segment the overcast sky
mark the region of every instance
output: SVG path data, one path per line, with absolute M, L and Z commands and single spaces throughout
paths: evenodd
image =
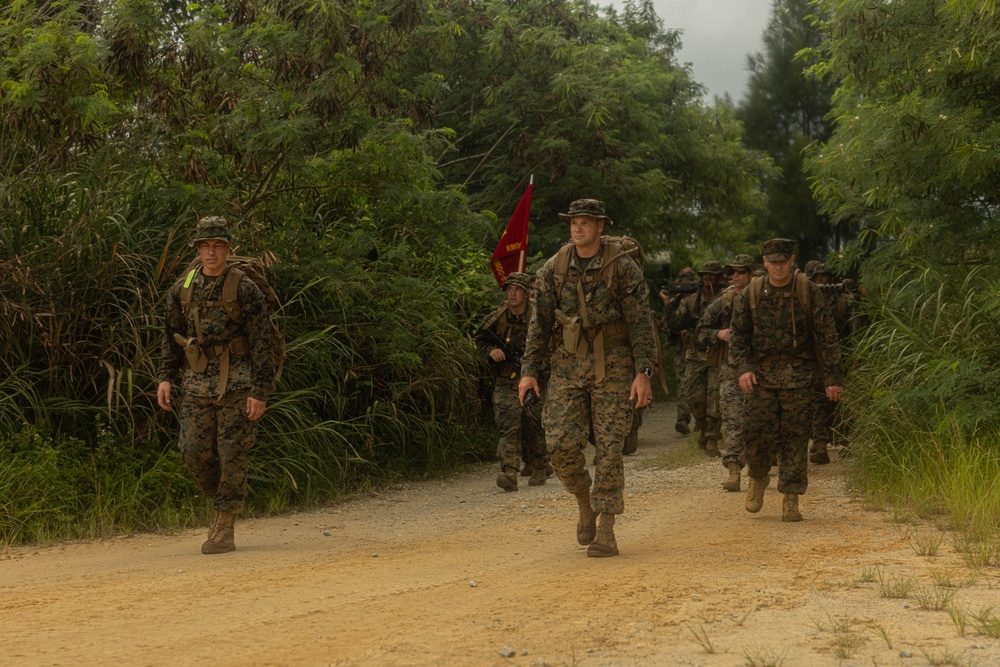
M 692 63 L 694 79 L 708 87 L 708 100 L 714 95 L 721 96 L 728 92 L 736 104 L 743 96 L 748 75 L 746 64 L 748 54 L 761 51 L 761 37 L 771 14 L 772 0 L 653 0 L 654 7 L 667 29 L 682 29 L 682 46 L 678 60 Z M 613 4 L 621 7 L 621 1 L 612 0 Z

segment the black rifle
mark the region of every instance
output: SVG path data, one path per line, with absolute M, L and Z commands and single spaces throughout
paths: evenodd
M 505 358 L 505 362 L 495 362 L 491 359 L 491 363 L 509 363 L 514 370 L 517 376 L 520 376 L 521 370 L 521 361 L 525 351 L 523 347 L 503 341 L 493 329 L 489 328 L 485 328 L 479 332 L 490 342 L 503 351 Z
M 495 362 L 491 359 L 491 363 L 509 363 L 515 370 L 516 375 L 520 377 L 521 371 L 521 362 L 524 352 L 524 348 L 519 346 L 504 342 L 492 328 L 485 328 L 480 331 L 487 339 L 504 352 L 506 358 L 504 362 Z M 539 398 L 533 389 L 529 389 L 524 397 L 523 407 L 529 410 L 529 414 L 534 418 L 534 414 L 530 412 L 531 408 L 538 402 Z

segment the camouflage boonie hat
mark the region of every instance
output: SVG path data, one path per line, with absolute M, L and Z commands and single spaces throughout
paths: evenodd
M 196 246 L 200 241 L 211 240 L 223 240 L 232 245 L 234 239 L 229 229 L 228 221 L 223 216 L 207 216 L 200 219 L 198 222 L 195 234 L 190 243 L 191 246 Z
M 745 269 L 752 271 L 755 269 L 755 261 L 753 257 L 748 254 L 736 254 L 733 258 L 726 266 L 726 270 L 730 272 L 734 269 L 738 268 Z
M 821 263 L 817 260 L 811 260 L 806 263 L 804 268 L 804 272 L 809 279 L 813 278 L 815 274 L 816 268 Z
M 693 279 L 697 277 L 695 272 L 692 267 L 684 267 L 677 276 L 678 280 Z
M 514 272 L 509 274 L 502 287 L 505 292 L 509 286 L 517 286 L 523 288 L 526 292 L 530 292 L 530 285 L 532 278 L 529 274 L 521 272 Z
M 568 212 L 558 214 L 560 218 L 567 221 L 576 216 L 588 216 L 605 220 L 607 224 L 613 224 L 613 221 L 606 215 L 604 203 L 602 201 L 594 199 L 581 199 L 572 202 Z
M 722 264 L 715 260 L 709 260 L 704 263 L 702 267 L 698 272 L 699 275 L 710 274 L 723 274 L 724 270 Z
M 762 244 L 763 256 L 768 261 L 787 261 L 794 253 L 795 241 L 791 239 L 777 238 L 766 241 Z

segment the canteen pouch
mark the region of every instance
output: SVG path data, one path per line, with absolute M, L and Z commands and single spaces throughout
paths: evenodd
M 185 339 L 181 334 L 175 332 L 174 337 L 175 342 L 183 348 L 185 356 L 190 367 L 196 372 L 202 373 L 206 370 L 208 363 L 208 357 L 203 352 L 200 346 L 195 338 L 189 338 Z
M 556 310 L 555 315 L 562 329 L 562 341 L 564 349 L 571 354 L 579 356 L 581 338 L 583 338 L 583 329 L 581 317 L 578 315 L 572 317 L 568 316 L 560 310 Z M 585 345 L 583 357 L 587 354 Z

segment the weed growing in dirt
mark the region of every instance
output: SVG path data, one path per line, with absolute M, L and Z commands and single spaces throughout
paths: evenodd
M 785 663 L 785 658 L 786 652 L 777 653 L 772 649 L 765 647 L 750 648 L 744 652 L 747 667 L 782 667 Z
M 992 565 L 1000 565 L 1000 543 L 995 536 L 981 538 L 971 532 L 967 531 L 954 538 L 952 545 L 961 556 L 967 567 L 974 570 Z
M 985 635 L 994 638 L 1000 638 L 1000 617 L 994 614 L 994 608 L 990 606 L 983 609 L 978 613 L 972 613 L 972 625 L 978 634 Z
M 687 625 L 689 631 L 692 635 L 695 642 L 699 644 L 704 651 L 709 654 L 714 654 L 716 650 L 711 639 L 708 635 L 704 625 L 700 625 L 696 628 Z
M 867 567 L 862 567 L 860 577 L 861 582 L 870 583 L 877 581 L 881 576 L 881 566 L 865 566 Z
M 950 573 L 932 572 L 931 575 L 935 585 L 941 588 L 952 588 L 956 589 L 960 587 L 959 583 Z
M 966 657 L 960 654 L 954 653 L 946 649 L 941 655 L 934 654 L 930 654 L 922 649 L 921 652 L 930 667 L 943 667 L 948 666 L 963 667 L 969 663 Z
M 846 660 L 852 658 L 857 648 L 863 643 L 864 639 L 859 635 L 852 633 L 839 633 L 835 639 L 833 647 L 833 654 L 840 660 Z
M 960 637 L 965 637 L 966 635 L 969 618 L 969 613 L 965 608 L 952 605 L 947 607 L 946 610 L 956 628 L 957 632 Z
M 955 591 L 950 589 L 930 588 L 921 586 L 915 588 L 913 592 L 913 597 L 920 609 L 926 610 L 937 611 L 942 610 L 948 607 L 954 598 Z
M 750 616 L 756 609 L 755 606 L 747 611 L 744 615 L 737 620 L 734 621 L 738 627 L 743 627 L 745 623 Z
M 871 620 L 868 624 L 869 629 L 870 629 L 885 642 L 887 649 L 892 650 L 893 646 L 893 642 L 889 630 L 886 626 Z
M 911 546 L 917 555 L 931 557 L 936 556 L 941 545 L 944 539 L 944 533 L 926 535 L 926 533 L 914 532 L 912 536 Z
M 642 460 L 637 466 L 638 469 L 658 469 L 669 470 L 693 465 L 705 461 L 705 455 L 698 447 L 696 441 L 686 440 L 681 446 L 669 448 L 655 458 Z
M 886 576 L 880 569 L 876 583 L 881 597 L 893 599 L 907 599 L 914 587 L 914 581 L 908 577 L 893 575 Z

